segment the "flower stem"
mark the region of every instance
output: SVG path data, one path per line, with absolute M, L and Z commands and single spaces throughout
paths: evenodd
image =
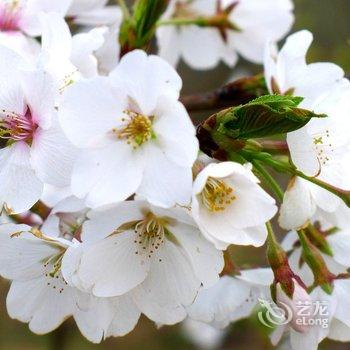
M 174 18 L 166 20 L 161 20 L 157 22 L 157 26 L 167 26 L 171 25 L 180 26 L 189 25 L 206 26 L 207 20 L 206 18 L 202 17 L 199 17 L 195 18 Z
M 325 261 L 319 251 L 310 241 L 305 234 L 304 230 L 299 230 L 298 233 L 299 238 L 302 248 L 302 254 L 303 258 L 306 263 L 310 268 L 313 273 L 314 277 L 314 286 L 320 286 L 326 293 L 331 294 L 333 289 L 332 283 L 335 277 L 328 269 Z
M 266 167 L 262 166 L 260 162 L 256 160 L 252 160 L 252 163 L 255 168 L 271 189 L 275 194 L 280 202 L 282 202 L 283 201 L 284 193 L 280 186 L 277 182 L 265 168 Z
M 315 177 L 311 177 L 306 175 L 287 162 L 281 161 L 273 158 L 270 154 L 262 152 L 257 152 L 243 151 L 243 149 L 240 153 L 245 159 L 251 162 L 254 160 L 258 160 L 265 164 L 270 166 L 274 169 L 280 172 L 288 173 L 292 175 L 297 176 L 317 185 L 322 188 L 334 194 L 344 201 L 344 203 L 350 208 L 350 191 L 346 191 L 329 184 Z

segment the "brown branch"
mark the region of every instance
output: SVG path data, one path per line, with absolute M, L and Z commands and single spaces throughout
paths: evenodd
M 269 93 L 268 92 L 264 80 L 260 74 L 256 76 L 247 78 L 243 78 L 228 84 L 214 91 L 201 94 L 195 94 L 181 97 L 180 100 L 184 105 L 188 112 L 217 109 L 230 107 L 240 105 L 248 102 L 258 97 Z
M 50 208 L 43 203 L 42 201 L 38 201 L 30 210 L 31 212 L 36 214 L 44 221 L 49 215 L 51 211 L 51 208 Z

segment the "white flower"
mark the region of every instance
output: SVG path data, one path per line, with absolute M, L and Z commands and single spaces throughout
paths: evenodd
M 62 264 L 71 270 L 66 275 L 80 288 L 91 290 L 92 294 L 101 297 L 107 297 L 118 296 L 130 292 L 139 309 L 154 321 L 163 324 L 172 324 L 183 320 L 186 316 L 186 311 L 184 307 L 192 303 L 201 285 L 208 287 L 216 282 L 223 267 L 223 260 L 222 253 L 218 251 L 208 242 L 202 236 L 189 215 L 182 209 L 164 209 L 153 207 L 143 201 L 126 201 L 107 209 L 90 212 L 88 216 L 90 220 L 84 223 L 82 231 L 82 240 L 86 241 L 87 236 L 90 243 L 82 246 L 83 252 L 79 258 L 73 255 Z M 80 261 L 78 268 L 71 268 L 78 259 Z
M 122 15 L 119 6 L 106 6 L 109 0 L 70 0 L 71 4 L 69 8 L 67 13 L 67 17 L 75 23 L 81 25 L 89 26 L 112 25 L 118 22 L 120 23 Z
M 33 332 L 41 334 L 49 332 L 59 326 L 65 318 L 74 313 L 79 297 L 75 289 L 67 285 L 59 270 L 60 261 L 66 248 L 66 242 L 50 239 L 49 237 L 41 239 L 37 238 L 29 232 L 31 228 L 25 225 L 16 225 L 11 224 L 0 226 L 0 238 L 1 262 L 0 272 L 3 277 L 13 280 L 7 299 L 7 308 L 10 316 L 24 322 L 29 322 L 29 327 Z
M 301 31 L 290 36 L 278 55 L 271 47 L 266 50 L 265 69 L 265 78 L 271 93 L 275 92 L 304 97 L 300 107 L 313 110 L 317 113 L 327 114 L 327 118 L 315 118 L 302 128 L 287 135 L 287 141 L 293 163 L 306 175 L 317 178 L 340 188 L 346 189 L 350 188 L 349 141 L 350 124 L 347 119 L 350 114 L 350 106 L 349 102 L 350 90 L 349 83 L 344 77 L 344 71 L 336 65 L 331 63 L 317 63 L 307 64 L 305 57 L 312 40 L 312 34 L 307 31 Z M 317 209 L 330 213 L 335 213 L 342 204 L 341 200 L 324 189 L 300 179 L 295 179 L 291 184 L 286 193 L 281 211 L 280 223 L 283 228 L 288 229 L 299 228 L 316 213 Z
M 279 222 L 280 226 L 287 230 L 299 229 L 305 226 L 313 218 L 321 218 L 334 226 L 342 228 L 350 228 L 350 209 L 338 197 L 315 185 L 311 184 L 307 181 L 297 177 L 296 178 L 292 178 L 284 195 L 283 202 L 280 209 Z
M 31 330 L 38 334 L 48 333 L 56 328 L 69 316 L 73 316 L 82 334 L 91 341 L 96 343 L 109 336 L 121 336 L 131 331 L 137 323 L 140 313 L 135 304 L 128 295 L 114 298 L 98 298 L 83 292 L 72 286 L 68 285 L 62 274 L 61 265 L 68 247 L 73 250 L 80 251 L 80 243 L 72 238 L 68 240 L 59 236 L 44 235 L 39 231 L 34 231 L 26 225 L 16 225 L 10 224 L 0 226 L 0 242 L 1 262 L 0 273 L 4 277 L 12 280 L 11 286 L 7 299 L 7 309 L 10 316 L 23 322 L 28 322 Z M 62 233 L 66 236 L 65 218 L 63 217 Z M 50 231 L 50 225 L 44 229 Z
M 215 0 L 196 0 L 192 1 L 180 0 L 173 0 L 163 17 L 164 20 L 175 18 L 190 19 L 201 17 L 217 18 L 221 17 L 228 23 L 220 30 L 216 27 L 202 27 L 194 25 L 185 25 L 181 26 L 167 25 L 160 26 L 157 32 L 158 43 L 160 48 L 159 55 L 175 66 L 181 58 L 194 69 L 208 69 L 213 68 L 222 60 L 230 66 L 235 66 L 239 54 L 251 61 L 258 63 L 263 62 L 263 53 L 266 40 L 278 41 L 289 31 L 293 22 L 293 3 L 289 0 L 265 0 L 262 4 L 261 0 L 226 0 L 219 2 Z
M 41 14 L 42 32 L 41 44 L 42 48 L 38 63 L 55 78 L 58 92 L 63 92 L 66 87 L 83 77 L 89 78 L 98 75 L 98 61 L 94 54 L 104 43 L 104 36 L 108 28 L 95 28 L 85 33 L 79 33 L 73 36 L 71 35 L 69 27 L 62 17 L 55 13 Z
M 344 81 L 344 71 L 334 63 L 322 62 L 307 64 L 306 59 L 306 55 L 313 39 L 312 33 L 306 30 L 302 30 L 289 36 L 281 50 L 277 52 L 275 45 L 270 43 L 265 49 L 265 55 L 264 66 L 266 82 L 271 93 L 290 94 L 303 97 L 302 107 L 312 110 L 320 99 L 327 94 Z
M 61 130 L 54 107 L 55 88 L 51 78 L 47 73 L 40 70 L 31 70 L 26 67 L 20 56 L 5 48 L 0 48 L 0 75 L 1 79 L 0 104 L 0 181 L 2 185 L 0 191 L 0 207 L 5 204 L 7 208 L 17 213 L 27 210 L 41 197 L 44 182 L 61 187 L 68 185 L 72 168 L 72 164 L 75 154 L 75 149 L 68 141 Z
M 272 269 L 262 269 L 242 270 L 240 274 L 234 277 L 226 276 L 221 277 L 217 283 L 208 289 L 201 289 L 194 303 L 187 308 L 189 317 L 194 320 L 206 323 L 216 328 L 221 329 L 227 327 L 230 323 L 249 316 L 254 308 L 258 303 L 258 298 L 269 299 L 269 287 L 273 280 L 273 276 Z
M 40 52 L 40 44 L 33 38 L 40 35 L 42 30 L 40 20 L 40 15 L 43 13 L 56 12 L 62 19 L 67 10 L 71 0 L 50 1 L 42 0 L 0 0 L 0 44 L 13 50 L 17 53 L 23 56 L 28 60 L 34 61 Z
M 87 205 L 93 207 L 123 200 L 135 193 L 141 195 L 154 204 L 162 206 L 171 206 L 175 204 L 187 205 L 190 200 L 192 181 L 192 167 L 198 152 L 198 142 L 195 136 L 195 130 L 183 105 L 177 101 L 182 82 L 176 72 L 163 60 L 155 56 L 147 56 L 144 52 L 137 50 L 124 56 L 117 67 L 108 78 L 98 78 L 77 82 L 66 91 L 60 109 L 60 118 L 63 129 L 72 143 L 83 149 L 73 171 L 72 186 L 73 194 L 80 198 L 86 197 Z
M 249 165 L 244 166 L 233 162 L 223 162 L 216 164 L 210 164 L 201 171 L 197 176 L 194 182 L 192 198 L 192 214 L 203 234 L 207 239 L 215 244 L 218 249 L 225 249 L 230 244 L 260 246 L 264 244 L 267 234 L 265 223 L 271 219 L 277 211 L 274 199 L 265 192 L 259 185 L 258 180 L 253 174 Z

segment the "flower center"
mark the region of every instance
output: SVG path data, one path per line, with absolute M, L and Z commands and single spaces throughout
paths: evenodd
M 24 115 L 20 115 L 14 112 L 8 112 L 5 110 L 0 110 L 0 141 L 5 140 L 7 141 L 5 146 L 14 142 L 22 141 L 26 142 L 30 145 L 32 141 L 37 125 L 33 120 L 31 112 L 28 107 Z
M 334 149 L 332 144 L 329 130 L 325 130 L 325 132 L 319 135 L 313 135 L 313 142 L 317 155 L 318 160 L 321 166 L 325 166 L 330 159 L 329 157 L 330 153 L 330 152 L 334 152 Z
M 201 193 L 202 202 L 207 209 L 212 212 L 217 212 L 225 210 L 236 198 L 233 194 L 233 189 L 224 182 L 224 181 L 210 177 L 209 177 L 203 190 Z
M 51 288 L 60 294 L 62 294 L 65 290 L 68 284 L 63 277 L 61 271 L 61 267 L 63 256 L 65 252 L 64 250 L 56 255 L 54 255 L 50 257 L 44 262 L 44 266 L 47 271 L 45 274 L 45 278 L 46 286 L 49 288 Z
M 153 116 L 149 117 L 139 113 L 127 110 L 125 112 L 128 117 L 122 118 L 122 122 L 126 125 L 120 129 L 113 129 L 113 132 L 117 134 L 118 139 L 123 139 L 135 149 L 151 139 L 152 138 L 156 138 L 152 128 L 152 122 Z
M 19 0 L 6 0 L 1 2 L 0 7 L 0 31 L 15 31 L 19 29 L 20 13 L 21 8 L 19 2 Z
M 150 259 L 156 250 L 158 250 L 161 245 L 164 241 L 166 230 L 165 223 L 166 225 L 166 220 L 163 218 L 156 217 L 153 213 L 149 212 L 143 220 L 137 222 L 134 229 L 136 236 L 134 241 L 137 245 L 137 249 L 134 254 L 142 254 L 146 253 Z

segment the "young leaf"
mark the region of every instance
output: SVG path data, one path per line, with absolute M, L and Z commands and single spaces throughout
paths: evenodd
M 326 117 L 326 115 L 320 115 L 308 110 L 297 107 L 303 99 L 300 97 L 274 95 L 266 95 L 258 98 L 244 105 L 236 107 L 220 112 L 217 116 L 218 128 L 218 132 L 235 139 L 261 138 L 294 131 L 304 126 L 313 118 L 319 118 Z
M 128 18 L 124 18 L 120 31 L 120 41 L 122 49 L 122 54 L 137 48 L 145 49 L 150 42 L 155 33 L 157 21 L 166 9 L 169 2 L 169 0 L 137 0 L 134 5 L 132 17 Z

